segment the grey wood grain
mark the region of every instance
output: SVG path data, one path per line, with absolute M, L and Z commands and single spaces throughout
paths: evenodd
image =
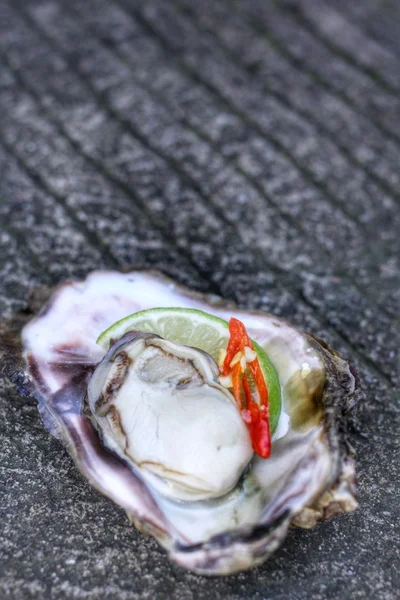
M 121 512 L 87 485 L 60 446 L 42 427 L 33 399 L 21 398 L 4 377 L 0 389 L 0 488 L 0 598 L 221 599 L 322 600 L 359 599 L 394 600 L 399 595 L 399 414 L 400 194 L 399 7 L 385 0 L 347 2 L 322 0 L 248 1 L 140 0 L 1 0 L 0 9 L 0 310 L 4 317 L 24 307 L 31 289 L 40 284 L 53 285 L 69 277 L 81 278 L 94 268 L 157 268 L 197 290 L 216 293 L 243 306 L 271 311 L 320 336 L 339 350 L 358 368 L 367 400 L 359 407 L 352 440 L 359 457 L 360 508 L 356 513 L 318 526 L 314 531 L 292 530 L 282 548 L 264 565 L 248 573 L 217 579 L 199 577 L 171 566 L 160 547 L 134 530 Z

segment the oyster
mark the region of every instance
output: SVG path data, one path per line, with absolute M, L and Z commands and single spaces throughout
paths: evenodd
M 267 314 L 242 311 L 215 298 L 197 295 L 156 273 L 94 272 L 83 282 L 62 284 L 38 315 L 24 327 L 22 334 L 25 359 L 29 376 L 35 387 L 42 419 L 47 428 L 64 443 L 81 472 L 95 487 L 122 507 L 138 528 L 153 535 L 166 549 L 174 562 L 199 573 L 226 574 L 245 569 L 262 562 L 280 545 L 290 525 L 312 527 L 318 520 L 356 509 L 354 456 L 346 438 L 346 417 L 359 395 L 356 379 L 347 362 L 320 340 L 300 332 L 283 320 Z M 128 332 L 106 352 L 95 343 L 98 335 L 115 321 L 139 310 L 158 306 L 197 308 L 227 320 L 232 315 L 243 321 L 250 335 L 266 350 L 278 373 L 282 391 L 283 409 L 273 439 L 272 456 L 266 461 L 252 454 L 243 424 L 235 413 L 228 393 L 218 384 L 213 360 L 199 350 L 180 347 L 154 335 Z M 219 428 L 203 437 L 204 413 L 199 413 L 198 428 L 189 435 L 207 445 L 207 455 L 195 465 L 193 452 L 176 451 L 167 409 L 159 423 L 164 429 L 157 443 L 157 419 L 160 415 L 160 399 L 164 397 L 165 409 L 184 400 L 194 403 L 200 387 L 202 403 L 205 399 L 222 410 L 223 421 L 229 420 L 231 432 Z M 140 387 L 140 396 L 135 406 L 141 411 L 141 401 L 159 404 L 154 419 L 147 413 L 132 423 L 124 394 L 124 383 L 127 378 Z M 180 414 L 183 436 L 187 433 L 188 415 Z M 226 452 L 218 456 L 218 435 Z M 137 432 L 144 418 L 150 419 L 148 426 Z M 133 451 L 132 439 L 140 441 Z
M 232 490 L 252 457 L 253 452 L 246 426 L 241 418 L 232 395 L 218 381 L 219 372 L 216 364 L 209 355 L 194 348 L 169 342 L 152 334 L 134 332 L 126 334 L 112 346 L 94 373 L 88 385 L 88 401 L 105 445 L 128 462 L 132 468 L 140 468 L 143 475 L 154 487 L 174 499 L 198 500 L 221 496 Z M 148 478 L 149 472 L 160 476 Z

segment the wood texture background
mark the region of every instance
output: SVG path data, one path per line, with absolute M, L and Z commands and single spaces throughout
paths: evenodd
M 58 443 L 42 427 L 33 401 L 19 397 L 4 379 L 0 407 L 1 486 L 0 521 L 0 598 L 163 599 L 340 600 L 344 598 L 390 600 L 398 598 L 399 540 L 399 435 L 398 370 L 400 281 L 400 4 L 394 0 L 280 0 L 201 0 L 0 0 L 0 310 L 6 315 L 24 307 L 32 287 L 84 275 L 92 269 L 134 266 L 159 269 L 198 290 L 215 293 L 246 307 L 272 311 L 315 333 L 337 348 L 357 367 L 367 396 L 358 413 L 359 427 L 351 439 L 359 455 L 360 509 L 354 515 L 338 518 L 311 531 L 293 530 L 283 546 L 267 564 L 249 573 L 215 580 L 195 576 L 172 566 L 157 545 L 130 528 L 124 515 L 83 481 Z

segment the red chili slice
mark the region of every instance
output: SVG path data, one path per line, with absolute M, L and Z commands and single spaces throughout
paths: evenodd
M 269 399 L 268 390 L 258 357 L 247 364 L 252 376 L 259 398 L 259 405 L 253 397 L 248 379 L 248 375 L 244 372 L 240 360 L 231 367 L 231 362 L 238 352 L 244 354 L 246 346 L 254 350 L 252 342 L 243 323 L 235 318 L 231 318 L 229 322 L 230 337 L 224 361 L 220 369 L 223 376 L 232 375 L 233 393 L 243 419 L 248 425 L 253 448 L 256 453 L 263 458 L 269 458 L 271 451 L 271 440 L 269 418 Z M 245 406 L 243 409 L 242 388 L 244 392 Z

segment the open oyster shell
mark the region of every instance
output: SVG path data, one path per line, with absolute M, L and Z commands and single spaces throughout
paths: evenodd
M 226 574 L 245 569 L 262 562 L 281 544 L 290 525 L 311 527 L 319 520 L 356 509 L 354 456 L 346 438 L 346 419 L 359 394 L 355 377 L 346 361 L 319 339 L 300 332 L 283 320 L 268 314 L 240 310 L 215 298 L 195 294 L 157 273 L 135 272 L 124 274 L 116 272 L 94 272 L 83 282 L 62 284 L 35 318 L 24 327 L 22 337 L 26 367 L 39 402 L 39 410 L 45 426 L 63 442 L 81 472 L 96 488 L 122 507 L 138 528 L 153 535 L 166 549 L 174 562 L 199 573 Z M 103 444 L 84 406 L 88 384 L 95 367 L 104 358 L 104 351 L 95 343 L 99 334 L 117 320 L 142 309 L 161 306 L 198 308 L 227 320 L 233 315 L 244 322 L 251 337 L 266 349 L 278 372 L 282 389 L 283 411 L 273 442 L 272 456 L 267 461 L 254 456 L 244 475 L 233 490 L 219 498 L 187 502 L 169 497 L 144 477 L 142 472 Z

